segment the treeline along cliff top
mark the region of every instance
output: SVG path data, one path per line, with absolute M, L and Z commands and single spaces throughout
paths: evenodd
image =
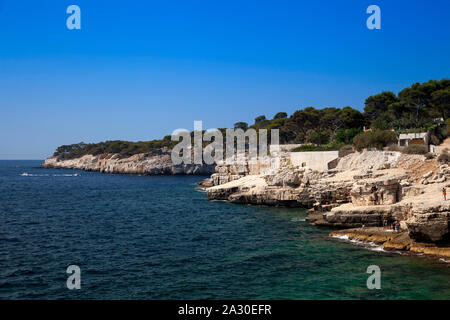
M 422 83 L 416 83 L 400 91 L 397 95 L 389 90 L 366 98 L 363 112 L 348 106 L 342 108 L 330 107 L 319 109 L 308 107 L 293 113 L 289 118 L 286 112 L 279 112 L 271 119 L 267 119 L 265 115 L 257 116 L 253 125 L 249 125 L 245 122 L 236 122 L 233 127 L 245 130 L 249 128 L 260 129 L 279 129 L 280 143 L 287 143 L 306 144 L 296 151 L 317 150 L 337 150 L 353 143 L 359 150 L 363 147 L 383 147 L 395 141 L 398 132 L 408 132 L 431 131 L 436 144 L 447 135 L 447 130 L 450 126 L 448 117 L 450 113 L 450 79 L 446 78 L 439 81 L 432 80 Z M 118 154 L 123 157 L 141 153 L 158 153 L 163 147 L 172 148 L 177 142 L 171 140 L 170 135 L 159 140 L 132 142 L 116 140 L 97 143 L 81 143 L 59 146 L 53 156 L 63 159 L 74 159 L 88 154 L 95 155 L 110 153 Z M 363 132 L 363 127 L 372 128 L 371 132 Z

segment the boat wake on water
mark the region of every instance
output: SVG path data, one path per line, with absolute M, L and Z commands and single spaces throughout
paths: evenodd
M 333 238 L 349 242 L 356 245 L 367 249 L 372 251 L 379 252 L 387 252 L 384 248 L 384 247 L 377 244 L 373 242 L 366 242 L 356 239 L 348 239 L 350 238 L 346 235 L 341 235 L 339 236 L 332 236 L 332 238 Z
M 50 177 L 48 176 L 57 177 L 75 177 L 80 176 L 82 175 L 78 173 L 72 174 L 32 174 L 25 172 L 21 174 L 20 175 L 20 176 L 35 177 Z

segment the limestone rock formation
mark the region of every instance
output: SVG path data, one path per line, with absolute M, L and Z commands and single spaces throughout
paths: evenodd
M 259 170 L 252 170 L 247 166 L 240 168 L 221 165 L 217 167 L 217 171 L 205 185 L 213 186 L 205 189 L 210 200 L 218 199 L 238 203 L 293 206 L 312 208 L 308 221 L 312 221 L 316 224 L 342 228 L 371 227 L 378 227 L 400 221 L 401 228 L 407 231 L 412 240 L 431 242 L 450 241 L 449 223 L 450 207 L 442 198 L 441 188 L 450 188 L 450 184 L 445 184 L 450 178 L 450 168 L 446 165 L 440 165 L 434 160 L 428 160 L 420 155 L 403 155 L 398 152 L 376 151 L 365 151 L 360 153 L 353 153 L 340 159 L 336 169 L 318 172 L 305 167 L 296 167 L 285 161 L 277 171 Z
M 421 241 L 428 242 L 436 242 L 450 240 L 450 204 L 435 203 L 430 205 L 418 205 L 412 209 L 411 216 L 406 222 L 411 238 Z
M 351 191 L 351 200 L 354 205 L 358 206 L 381 205 L 385 205 L 397 203 L 401 197 L 401 191 L 400 180 L 405 176 L 395 177 L 387 176 L 389 177 L 381 177 L 373 179 L 367 179 L 356 181 Z
M 202 165 L 188 164 L 174 165 L 171 160 L 171 155 L 169 150 L 164 150 L 158 154 L 137 154 L 130 157 L 122 158 L 117 154 L 86 155 L 82 157 L 74 159 L 64 160 L 54 157 L 47 158 L 41 166 L 45 168 L 56 168 L 77 169 L 89 171 L 98 171 L 104 173 L 117 173 L 132 174 L 155 175 L 206 175 L 215 172 L 215 165 Z
M 387 230 L 383 228 L 374 228 L 367 227 L 363 228 L 358 228 L 335 231 L 331 232 L 330 236 L 341 238 L 344 236 L 351 240 L 355 239 L 360 241 L 378 244 L 386 250 L 393 250 L 397 251 L 400 250 L 430 255 L 445 257 L 450 257 L 450 248 L 447 244 L 433 243 L 428 243 L 418 242 L 409 236 L 408 231 L 392 232 L 392 230 Z

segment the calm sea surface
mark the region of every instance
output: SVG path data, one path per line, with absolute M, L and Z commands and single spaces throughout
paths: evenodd
M 363 247 L 327 237 L 329 229 L 315 227 L 304 221 L 305 210 L 238 205 L 215 201 L 209 203 L 204 193 L 196 190 L 195 182 L 202 178 L 174 176 L 161 177 L 114 175 L 68 170 L 34 169 L 41 161 L 0 161 L 0 299 L 265 299 L 450 299 L 450 264 L 438 259 L 382 252 L 376 247 Z M 378 265 L 381 269 L 381 290 L 368 290 L 366 268 L 371 265 Z M 81 290 L 68 290 L 66 268 L 74 264 L 81 268 Z

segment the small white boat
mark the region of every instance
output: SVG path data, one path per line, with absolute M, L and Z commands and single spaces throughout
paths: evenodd
M 26 172 L 25 172 L 20 175 L 22 176 L 26 176 L 30 175 Z

